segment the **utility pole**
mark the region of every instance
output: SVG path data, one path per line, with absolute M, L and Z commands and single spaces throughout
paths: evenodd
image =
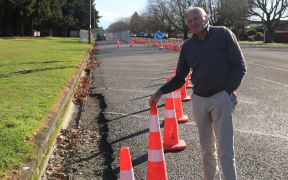
M 88 33 L 89 38 L 88 42 L 90 45 L 91 41 L 91 0 L 90 1 L 90 11 L 89 18 L 90 16 L 89 21 L 90 21 L 89 26 L 89 35 Z

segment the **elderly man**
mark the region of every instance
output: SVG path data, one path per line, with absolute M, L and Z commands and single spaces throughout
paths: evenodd
M 234 143 L 232 119 L 233 106 L 235 101 L 235 96 L 234 91 L 239 87 L 246 72 L 246 64 L 242 53 L 235 36 L 227 27 L 218 27 L 209 25 L 207 14 L 202 8 L 196 7 L 188 7 L 186 14 L 186 21 L 193 35 L 193 36 L 184 43 L 179 57 L 176 74 L 171 81 L 162 86 L 150 99 L 150 104 L 154 101 L 157 103 L 161 95 L 174 91 L 184 85 L 186 77 L 192 67 L 191 81 L 193 85 L 192 103 L 193 109 L 193 116 L 198 128 L 200 144 L 202 149 L 204 170 L 204 179 L 220 179 L 219 169 L 217 159 L 219 159 L 223 170 L 224 179 L 228 180 L 232 180 L 236 179 L 236 172 L 234 152 Z

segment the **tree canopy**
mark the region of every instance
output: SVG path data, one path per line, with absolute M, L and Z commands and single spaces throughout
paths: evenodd
M 20 0 L 0 0 L 0 36 L 32 36 L 33 30 L 41 31 L 41 36 L 53 35 L 54 36 L 69 36 L 70 30 L 88 29 L 90 23 L 89 19 L 90 15 L 90 0 Z M 100 17 L 97 10 L 95 8 L 95 0 L 91 0 L 92 7 L 91 12 L 91 22 L 92 28 L 97 28 L 97 24 Z

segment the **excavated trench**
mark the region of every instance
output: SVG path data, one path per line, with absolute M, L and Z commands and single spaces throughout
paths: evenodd
M 96 47 L 90 54 L 90 60 L 85 68 L 86 76 L 81 79 L 74 94 L 73 102 L 79 107 L 77 112 L 73 113 L 72 118 L 66 130 L 61 130 L 60 134 L 57 139 L 53 152 L 48 162 L 46 170 L 41 179 L 73 179 L 77 180 L 86 179 L 105 179 L 110 180 L 117 179 L 116 173 L 112 171 L 111 163 L 113 162 L 113 150 L 107 139 L 109 130 L 108 123 L 104 113 L 107 106 L 105 102 L 105 97 L 101 94 L 91 94 L 90 87 L 92 79 L 91 73 L 94 67 L 100 66 L 101 62 L 97 61 L 95 57 Z

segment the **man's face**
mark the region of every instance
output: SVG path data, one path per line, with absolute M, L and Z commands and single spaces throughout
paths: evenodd
M 203 17 L 199 11 L 195 10 L 190 12 L 189 12 L 186 17 L 188 27 L 189 27 L 192 33 L 197 35 L 198 34 L 203 32 L 208 22 L 207 16 Z

